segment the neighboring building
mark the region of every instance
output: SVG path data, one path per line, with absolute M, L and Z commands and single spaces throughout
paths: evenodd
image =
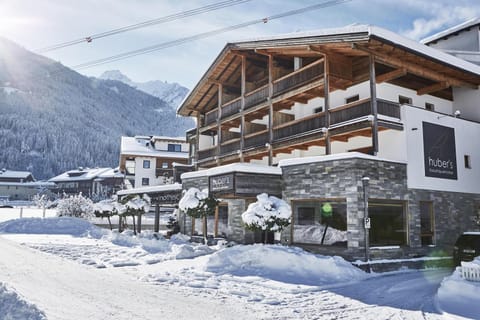
M 62 174 L 50 179 L 49 181 L 55 183 L 57 187 L 57 191 L 60 195 L 64 193 L 68 195 L 81 193 L 85 196 L 90 197 L 96 197 L 105 198 L 110 196 L 123 187 L 123 174 L 120 173 L 118 169 L 106 168 L 86 168 L 80 167 L 80 168 L 62 173 Z
M 54 187 L 51 183 L 39 181 L 36 181 L 31 173 L 27 171 L 15 171 L 3 169 L 0 172 L 0 202 L 14 201 L 19 200 L 31 200 L 34 195 L 47 193 Z
M 187 165 L 189 154 L 189 146 L 186 142 L 185 138 L 180 138 L 156 136 L 136 136 L 134 137 L 121 137 L 120 170 L 125 173 L 125 177 L 129 180 L 132 187 L 136 188 L 161 185 L 174 183 L 175 179 L 174 168 L 175 163 Z
M 249 243 L 261 240 L 261 234 L 244 230 L 240 216 L 260 192 L 282 196 L 293 208 L 292 226 L 282 233 L 282 241 L 354 259 L 362 258 L 366 244 L 364 190 L 368 199 L 368 212 L 370 221 L 369 238 L 373 257 L 400 257 L 424 255 L 435 249 L 449 249 L 461 232 L 478 228 L 474 222 L 480 211 L 480 147 L 475 137 L 480 137 L 480 91 L 480 67 L 436 49 L 374 26 L 357 25 L 344 28 L 285 35 L 227 44 L 178 110 L 179 115 L 196 117 L 198 129 L 187 133 L 188 141 L 194 144 L 193 164 L 200 170 L 182 175 L 183 188 L 206 187 L 221 200 L 217 213 L 211 220 L 213 235 L 222 235 L 237 242 Z M 186 219 L 182 232 L 195 235 L 201 222 Z M 333 215 L 322 214 L 326 202 L 333 208 Z M 369 185 L 364 187 L 364 176 L 369 178 Z

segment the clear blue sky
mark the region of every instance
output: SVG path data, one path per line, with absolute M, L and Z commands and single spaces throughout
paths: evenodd
M 179 83 L 190 88 L 194 86 L 223 47 L 226 42 L 261 36 L 344 26 L 355 23 L 377 25 L 417 40 L 480 15 L 480 0 L 353 0 L 346 3 L 249 27 L 209 38 L 80 71 L 87 75 L 97 76 L 106 70 L 118 69 L 135 81 L 141 82 L 156 79 Z M 15 0 L 0 0 L 0 35 L 18 43 L 32 51 L 47 46 L 88 36 L 94 34 L 218 2 L 219 0 Z M 67 66 L 72 66 L 121 53 L 260 18 L 326 1 L 302 0 L 252 0 L 242 4 L 200 15 L 133 31 L 46 53 L 45 55 Z

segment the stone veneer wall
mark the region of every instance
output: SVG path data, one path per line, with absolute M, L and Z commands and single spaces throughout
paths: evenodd
M 369 189 L 369 199 L 400 200 L 404 201 L 408 200 L 408 195 L 406 175 L 406 164 L 393 162 L 356 158 L 348 158 L 312 163 L 300 164 L 282 167 L 284 184 L 283 199 L 288 201 L 304 199 L 339 198 L 346 198 L 347 212 L 347 231 L 348 248 L 347 252 L 356 256 L 355 252 L 360 252 L 365 246 L 363 188 L 361 179 L 364 175 L 370 178 Z M 282 232 L 282 242 L 291 243 L 291 228 Z

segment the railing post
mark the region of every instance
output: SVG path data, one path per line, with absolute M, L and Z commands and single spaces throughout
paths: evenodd
M 268 54 L 268 89 L 269 87 L 268 94 L 269 109 L 268 126 L 268 165 L 272 167 L 273 161 L 273 139 L 274 141 L 273 132 L 273 105 L 272 101 L 273 93 L 273 56 Z
M 241 102 L 240 111 L 241 115 L 240 134 L 240 162 L 244 162 L 243 152 L 244 148 L 245 138 L 245 117 L 244 113 L 245 105 L 246 80 L 246 57 L 242 55 L 241 58 Z
M 223 97 L 223 86 L 220 82 L 218 85 L 218 102 L 217 123 L 217 155 L 216 160 L 217 166 L 219 163 L 219 157 L 221 153 L 221 143 L 222 139 L 221 124 L 222 111 Z
M 373 155 L 377 155 L 378 151 L 378 115 L 376 91 L 376 82 L 375 65 L 375 61 L 374 57 L 371 53 L 369 57 L 370 80 L 371 114 L 373 115 L 372 130 L 372 143 Z
M 326 129 L 327 129 L 324 134 L 325 134 L 325 152 L 327 155 L 331 154 L 331 143 L 329 130 L 330 126 L 330 110 L 329 87 L 329 67 L 328 58 L 326 54 L 323 55 L 324 61 L 324 93 L 325 123 Z

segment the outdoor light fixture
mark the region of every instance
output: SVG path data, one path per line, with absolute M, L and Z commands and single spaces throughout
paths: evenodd
M 328 128 L 324 127 L 322 127 L 321 130 L 322 133 L 325 134 L 328 132 Z
M 361 179 L 363 188 L 364 208 L 364 217 L 365 239 L 365 261 L 367 264 L 367 272 L 370 272 L 369 255 L 369 238 L 370 220 L 368 212 L 368 191 L 367 189 L 369 184 L 370 178 L 364 175 Z
M 456 118 L 460 117 L 461 113 L 461 111 L 460 110 L 456 110 L 453 115 Z M 449 114 L 443 114 L 445 115 L 437 116 L 437 119 L 439 119 L 449 116 Z

